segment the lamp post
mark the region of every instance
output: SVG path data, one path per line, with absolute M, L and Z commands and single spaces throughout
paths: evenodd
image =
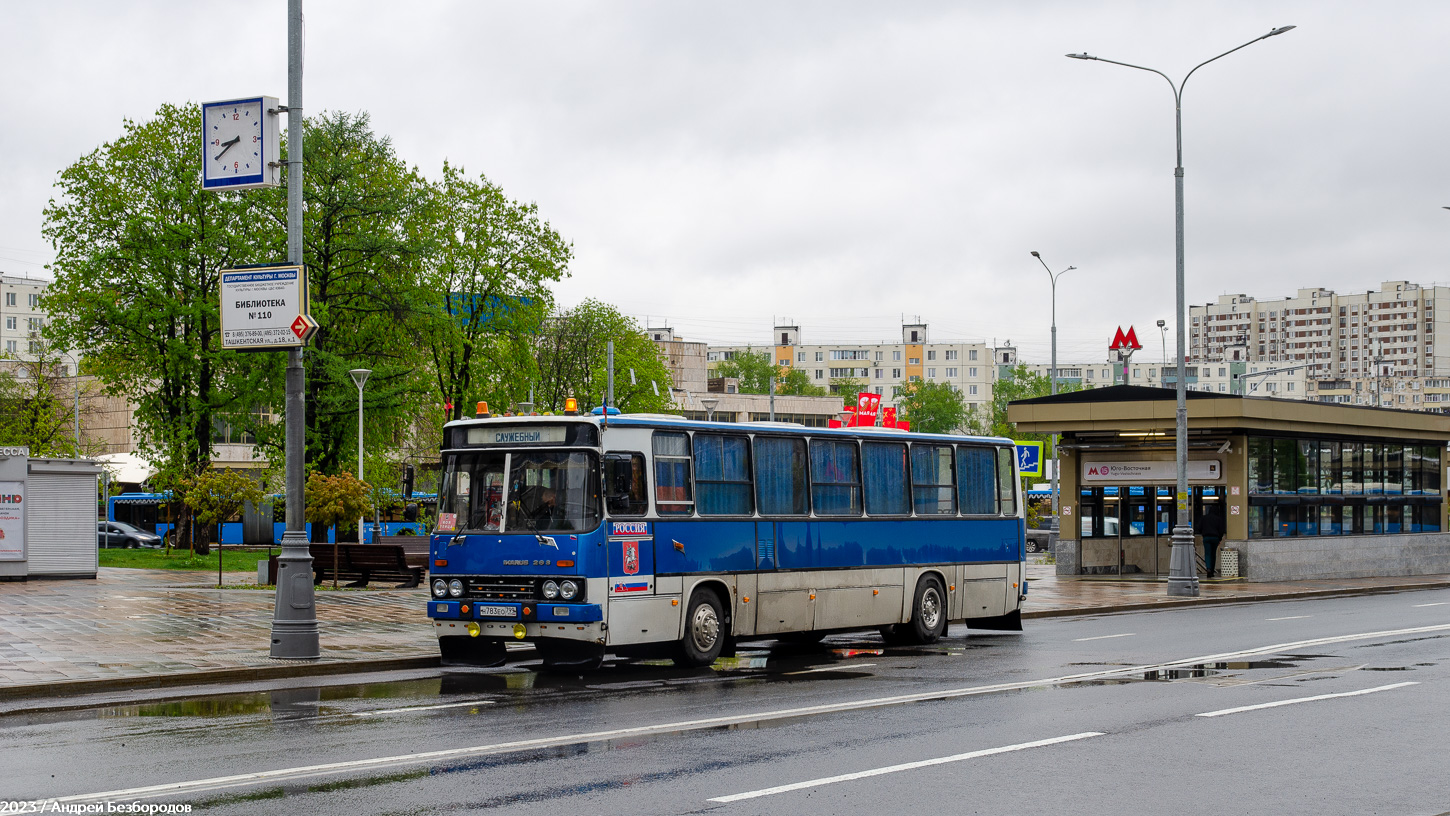
M 367 369 L 353 369 L 348 372 L 358 388 L 358 466 L 357 470 L 359 483 L 364 480 L 364 416 L 363 395 L 365 383 L 372 372 Z M 381 532 L 377 509 L 375 504 L 375 517 L 373 529 L 373 543 L 379 543 Z M 359 523 L 359 541 L 361 544 L 362 521 L 360 518 Z
M 1031 255 L 1039 261 L 1048 273 L 1051 285 L 1051 343 L 1049 376 L 1050 380 L 1050 393 L 1054 396 L 1057 392 L 1056 339 L 1055 308 L 1055 288 L 1057 280 L 1067 272 L 1077 268 L 1070 266 L 1054 274 L 1037 251 L 1031 251 Z M 1058 460 L 1057 451 L 1058 435 L 1054 432 L 1051 437 L 1051 459 L 1052 463 L 1051 497 L 1053 514 L 1050 523 L 1050 530 L 1055 531 L 1059 530 L 1060 517 L 1058 482 Z
M 1162 319 L 1157 319 L 1156 324 L 1160 331 L 1160 338 L 1162 346 L 1163 366 L 1166 367 L 1166 321 Z
M 706 408 L 707 414 L 707 421 L 713 422 L 713 413 L 720 399 L 712 397 L 700 398 L 701 404 Z
M 1296 26 L 1282 26 L 1196 66 L 1176 85 L 1166 74 L 1151 68 L 1105 59 L 1087 54 L 1066 54 L 1069 58 L 1100 61 L 1154 73 L 1162 77 L 1170 84 L 1175 100 L 1176 167 L 1175 172 L 1176 326 L 1176 490 L 1177 519 L 1171 537 L 1170 573 L 1167 590 L 1169 596 L 1195 596 L 1199 594 L 1187 482 L 1187 435 L 1185 337 L 1183 164 L 1182 158 L 1181 111 L 1182 92 L 1187 80 L 1201 67 L 1257 42 L 1292 30 Z

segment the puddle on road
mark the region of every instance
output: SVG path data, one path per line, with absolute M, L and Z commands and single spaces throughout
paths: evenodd
M 270 715 L 275 723 L 361 714 L 371 710 L 442 705 L 441 712 L 459 713 L 450 705 L 471 697 L 501 695 L 517 702 L 537 701 L 560 695 L 668 688 L 702 687 L 712 683 L 771 682 L 811 682 L 857 679 L 874 675 L 877 669 L 864 666 L 874 658 L 963 657 L 969 649 L 995 648 L 999 644 L 977 638 L 955 637 L 927 647 L 889 647 L 873 636 L 843 635 L 808 644 L 766 640 L 743 643 L 734 657 L 723 657 L 707 668 L 681 670 L 669 660 L 610 659 L 600 671 L 574 675 L 540 672 L 535 664 L 483 669 L 448 669 L 436 677 L 388 682 L 352 683 L 216 695 L 20 715 L 30 721 L 44 720 L 154 718 L 177 719 L 191 718 L 208 719 Z
M 1177 668 L 1156 670 L 1134 675 L 1126 675 L 1119 677 L 1092 679 L 1062 684 L 1064 688 L 1076 686 L 1097 686 L 1120 685 L 1144 682 L 1168 682 L 1204 679 L 1232 672 L 1278 669 L 1295 669 L 1300 667 L 1298 661 L 1274 660 L 1262 660 L 1260 661 L 1233 661 L 1206 663 Z M 1071 664 L 1075 665 L 1115 665 L 1113 664 Z

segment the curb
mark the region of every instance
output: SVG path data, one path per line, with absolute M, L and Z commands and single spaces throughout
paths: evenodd
M 1021 614 L 1024 619 L 1033 619 L 1066 617 L 1168 609 L 1190 606 L 1215 605 L 1315 598 L 1355 596 L 1419 590 L 1445 589 L 1450 587 L 1450 582 L 1438 582 L 1351 588 L 1325 589 L 1263 594 L 1190 598 L 1182 600 L 1167 600 L 1093 607 L 1077 607 L 1035 611 L 1025 611 Z
M 56 697 L 122 691 L 171 688 L 188 686 L 363 673 L 435 668 L 440 666 L 439 655 L 323 663 L 286 661 L 274 666 L 210 669 L 141 677 L 122 677 L 52 682 L 16 686 L 0 687 L 0 701 L 40 697 Z
M 0 687 L 0 701 L 42 697 L 62 697 L 111 692 L 177 688 L 189 686 L 437 668 L 441 665 L 440 657 L 434 654 L 411 657 L 334 662 L 283 661 L 276 665 L 200 670 L 150 676 L 78 680 Z M 1042 619 L 1170 609 L 1182 607 L 1381 594 L 1406 591 L 1442 589 L 1450 588 L 1450 581 L 1440 582 L 1313 590 L 1282 593 L 1193 598 L 1091 607 L 1078 607 L 1022 612 L 1023 619 Z

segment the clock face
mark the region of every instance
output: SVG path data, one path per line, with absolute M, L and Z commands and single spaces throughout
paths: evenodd
M 207 182 L 225 184 L 241 184 L 260 179 L 266 169 L 267 114 L 261 98 L 209 104 L 203 107 L 204 147 L 204 177 Z

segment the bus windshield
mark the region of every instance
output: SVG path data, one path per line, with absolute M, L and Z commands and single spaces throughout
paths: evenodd
M 439 532 L 503 533 L 582 532 L 594 529 L 601 520 L 597 460 L 593 453 L 578 451 L 518 451 L 486 452 L 453 455 L 448 458 L 439 501 Z M 509 472 L 505 481 L 505 467 Z

